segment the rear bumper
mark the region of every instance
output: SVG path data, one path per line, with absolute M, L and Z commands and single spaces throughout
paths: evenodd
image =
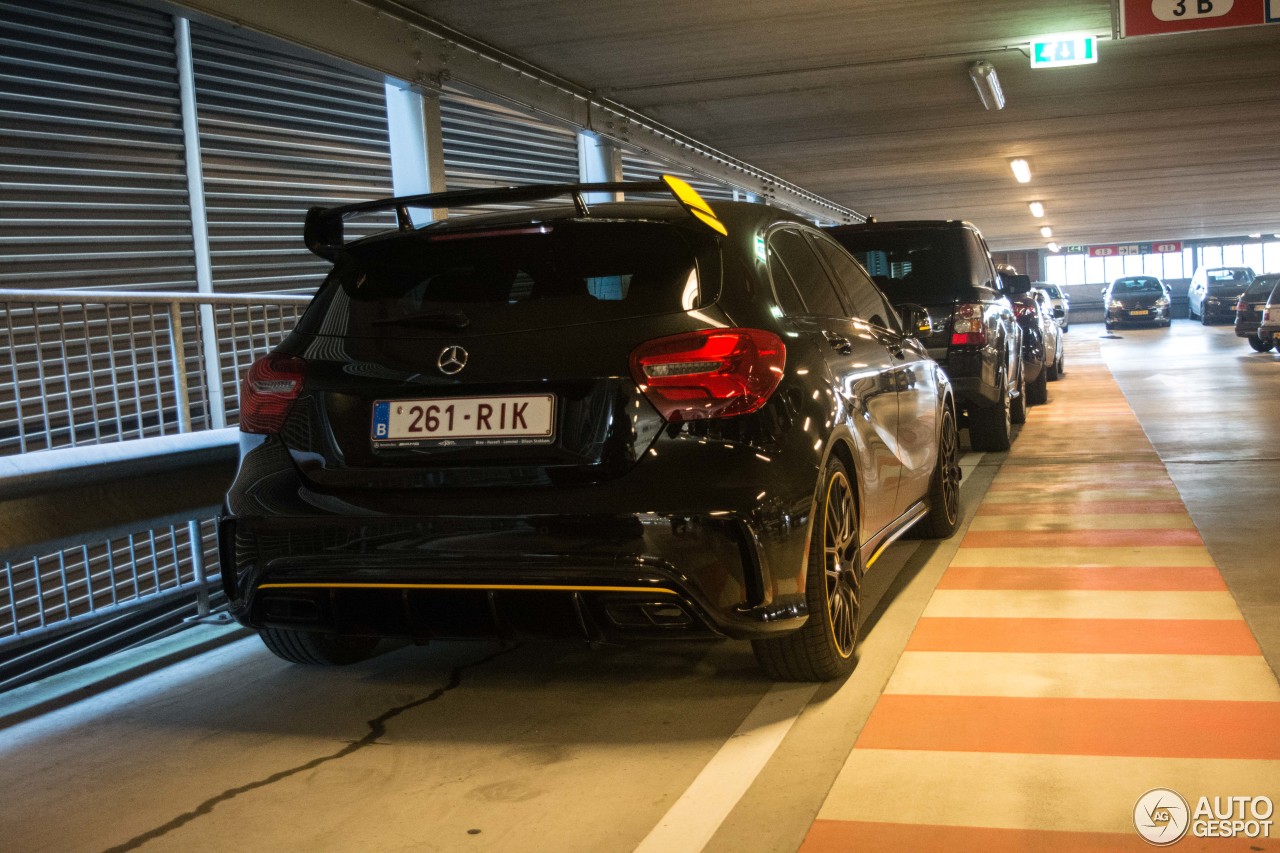
M 650 488 L 640 474 L 597 486 L 518 494 L 502 489 L 472 489 L 465 495 L 316 494 L 309 489 L 280 446 L 261 446 L 246 457 L 218 528 L 223 586 L 233 615 L 244 625 L 421 639 L 517 633 L 569 634 L 596 639 L 663 636 L 765 637 L 800 627 L 806 617 L 802 573 L 815 481 L 799 475 L 782 482 L 764 455 L 724 451 L 724 482 L 750 483 L 749 490 L 708 485 L 689 475 L 680 490 Z
M 1206 301 L 1203 305 L 1203 316 L 1206 321 L 1213 322 L 1233 322 L 1237 315 L 1236 308 L 1236 300 L 1232 300 L 1228 303 L 1211 304 Z
M 803 594 L 765 596 L 749 529 L 732 520 L 647 514 L 630 517 L 516 518 L 383 519 L 322 524 L 261 519 L 222 519 L 223 582 L 235 617 L 244 625 L 425 639 L 519 633 L 582 636 L 592 639 L 665 636 L 759 637 L 798 627 L 805 615 Z
M 996 369 L 997 357 L 993 351 L 973 348 L 953 348 L 947 352 L 945 359 L 940 362 L 951 381 L 957 408 L 964 410 L 992 408 L 1002 403 L 996 381 Z

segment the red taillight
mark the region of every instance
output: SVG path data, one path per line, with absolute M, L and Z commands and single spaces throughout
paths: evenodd
M 300 392 L 305 373 L 305 363 L 302 358 L 272 354 L 259 359 L 251 365 L 241 386 L 240 403 L 240 429 L 246 433 L 269 434 L 278 433 L 282 428 L 294 401 Z
M 983 304 L 963 303 L 957 305 L 953 313 L 952 324 L 951 346 L 963 346 L 967 345 L 982 346 L 986 344 L 986 333 Z
M 738 415 L 754 412 L 763 406 L 780 382 L 785 366 L 785 345 L 778 336 L 766 331 L 753 329 L 712 329 L 655 339 L 638 346 L 630 355 L 630 368 L 633 379 L 666 420 L 673 422 Z

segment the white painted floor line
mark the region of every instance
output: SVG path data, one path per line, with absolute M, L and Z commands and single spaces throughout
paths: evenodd
M 772 756 L 820 685 L 784 683 L 773 686 L 650 833 L 636 848 L 636 853 L 697 853 L 702 850 Z

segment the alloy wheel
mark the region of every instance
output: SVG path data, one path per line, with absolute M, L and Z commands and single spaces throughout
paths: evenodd
M 954 417 L 949 410 L 945 414 L 940 448 L 943 503 L 948 521 L 954 521 L 959 511 L 959 496 L 962 473 L 959 465 L 958 432 L 954 425 Z
M 853 493 L 848 479 L 842 471 L 835 471 L 828 484 L 824 512 L 823 537 L 823 562 L 829 623 L 837 653 L 844 659 L 852 656 L 856 642 L 860 579 L 857 569 L 858 553 L 857 520 Z

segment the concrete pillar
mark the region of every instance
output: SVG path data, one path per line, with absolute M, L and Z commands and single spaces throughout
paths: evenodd
M 579 179 L 585 183 L 596 183 L 619 182 L 623 180 L 621 149 L 614 142 L 589 131 L 581 131 L 578 135 L 579 163 Z M 583 198 L 589 204 L 623 200 L 623 193 L 589 193 Z
M 388 81 L 385 88 L 394 195 L 399 196 L 444 192 L 446 188 L 439 91 L 429 91 L 424 93 L 411 89 L 405 84 Z M 447 216 L 447 210 L 410 209 L 416 225 Z

